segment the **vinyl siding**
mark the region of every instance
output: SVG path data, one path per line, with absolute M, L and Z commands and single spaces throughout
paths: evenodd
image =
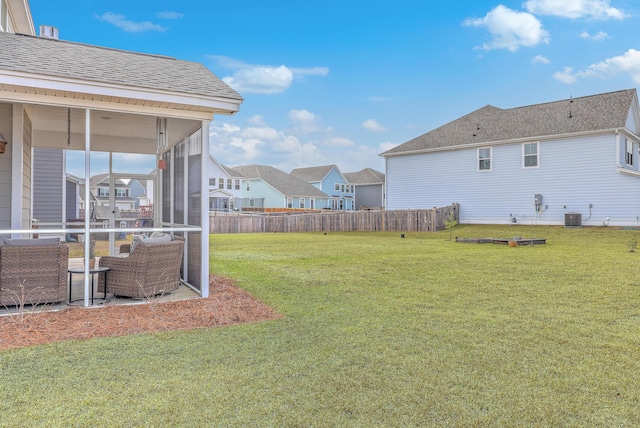
M 78 193 L 77 185 L 75 182 L 67 180 L 66 183 L 66 214 L 67 220 L 76 219 L 78 215 L 78 211 L 79 203 L 77 196 L 78 196 L 77 191 Z
M 387 209 L 428 208 L 447 205 L 455 202 L 460 203 L 460 223 L 509 223 L 511 214 L 519 222 L 545 224 L 563 224 L 565 212 L 582 212 L 584 224 L 601 225 L 606 218 L 610 218 L 610 224 L 635 225 L 640 214 L 640 198 L 638 194 L 639 177 L 618 172 L 616 156 L 616 135 L 608 135 L 539 142 L 539 168 L 522 168 L 522 143 L 492 146 L 492 171 L 477 171 L 477 148 L 454 150 L 387 158 Z M 534 206 L 534 194 L 542 194 L 542 206 L 548 205 L 546 212 L 537 215 Z M 594 206 L 589 213 L 589 204 Z
M 355 193 L 355 208 L 358 209 L 363 206 L 370 207 L 383 207 L 382 195 L 383 189 L 382 184 L 372 184 L 370 185 L 357 185 Z
M 634 102 L 630 110 L 627 118 L 625 127 L 632 132 L 638 136 L 640 129 L 640 125 L 638 122 L 640 121 L 638 109 L 637 105 Z
M 61 222 L 63 219 L 63 193 L 64 161 L 64 151 L 60 149 L 34 148 L 33 173 L 33 216 L 39 220 L 45 222 Z

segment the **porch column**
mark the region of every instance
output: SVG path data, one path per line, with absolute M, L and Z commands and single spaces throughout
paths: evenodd
M 91 236 L 90 231 L 91 208 L 90 199 L 90 153 L 91 149 L 90 140 L 90 123 L 91 113 L 90 109 L 85 109 L 85 187 L 85 193 L 84 197 L 85 205 L 85 211 L 84 220 L 85 224 L 84 267 L 84 306 L 86 307 L 90 305 L 90 288 L 91 284 L 90 280 L 89 265 Z
M 201 296 L 205 298 L 209 296 L 209 228 L 209 183 L 208 185 L 209 177 L 208 171 L 209 161 L 209 132 L 210 120 L 203 120 L 201 128 L 202 141 L 201 170 L 201 225 L 202 229 L 201 234 Z
M 13 103 L 12 108 L 13 112 L 12 125 L 12 132 L 10 144 L 11 156 L 11 215 L 10 228 L 13 230 L 27 229 L 23 216 L 24 172 L 24 108 L 22 104 Z M 10 238 L 23 238 L 18 234 L 12 234 Z

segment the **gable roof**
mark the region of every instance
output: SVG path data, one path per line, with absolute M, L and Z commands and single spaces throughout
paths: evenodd
M 237 166 L 234 169 L 242 174 L 245 179 L 259 179 L 263 181 L 280 193 L 285 196 L 328 198 L 326 194 L 304 180 L 273 167 L 264 165 Z
M 201 64 L 158 55 L 140 53 L 28 35 L 0 32 L 0 77 L 4 74 L 13 76 L 12 84 L 5 84 L 3 90 L 18 92 L 27 85 L 39 85 L 43 89 L 53 89 L 51 78 L 69 84 L 69 79 L 89 85 L 94 88 L 104 90 L 104 86 L 111 85 L 125 89 L 134 90 L 144 89 L 149 97 L 158 102 L 158 93 L 176 95 L 185 97 L 183 109 L 221 113 L 238 108 L 242 97 Z M 28 82 L 16 77 L 23 74 L 28 74 Z M 70 96 L 60 91 L 59 97 Z
M 531 139 L 571 134 L 624 128 L 633 102 L 638 102 L 635 88 L 620 91 L 508 109 L 502 109 L 488 105 L 385 152 L 380 155 L 384 157 L 411 152 L 427 151 L 460 146 L 469 146 L 523 139 Z
M 344 173 L 345 178 L 347 179 L 349 183 L 358 185 L 371 184 L 384 184 L 385 180 L 385 174 L 382 173 L 370 168 L 366 168 L 360 171 L 348 173 Z
M 336 165 L 326 165 L 322 166 L 318 166 L 301 168 L 296 168 L 292 170 L 290 174 L 300 178 L 308 182 L 320 182 L 335 168 L 337 168 Z

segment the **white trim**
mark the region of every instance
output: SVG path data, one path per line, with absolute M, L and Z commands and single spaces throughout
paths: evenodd
M 205 109 L 224 114 L 233 114 L 237 112 L 242 101 L 228 98 L 186 94 L 163 90 L 142 88 L 133 89 L 124 85 L 120 85 L 97 82 L 82 81 L 75 79 L 0 70 L 0 81 L 4 84 L 39 89 L 46 91 L 60 91 L 60 97 L 53 98 L 67 97 L 71 93 L 106 96 L 111 99 L 116 98 L 113 102 L 117 103 L 120 98 L 149 101 L 200 107 Z M 76 98 L 71 98 L 76 102 Z
M 12 157 L 11 160 L 11 213 L 11 229 L 23 229 L 22 216 L 23 178 L 24 144 L 24 136 L 23 132 L 24 126 L 24 107 L 20 104 L 13 104 L 12 109 L 12 132 L 10 144 Z M 13 232 L 11 238 L 20 238 L 21 236 Z
M 515 143 L 520 143 L 553 140 L 562 140 L 572 138 L 577 138 L 587 136 L 594 136 L 611 134 L 626 131 L 621 128 L 613 128 L 600 130 L 550 135 L 544 136 L 526 137 L 507 140 L 488 141 L 477 143 L 457 145 L 442 147 L 422 149 L 385 154 L 385 153 L 378 155 L 384 158 L 394 157 L 408 155 L 446 151 L 453 151 L 476 147 L 482 147 L 503 145 Z
M 540 167 L 540 143 L 536 141 L 537 142 L 526 142 L 522 143 L 521 147 L 522 153 L 522 168 L 525 169 L 535 169 Z M 535 144 L 536 146 L 536 165 L 534 166 L 526 166 L 525 163 L 525 158 L 526 154 L 525 151 L 525 145 Z M 528 155 L 531 156 L 533 155 Z
M 476 164 L 477 172 L 488 172 L 492 171 L 493 165 L 493 154 L 492 147 L 490 146 L 486 146 L 484 147 L 478 147 L 477 149 Z M 480 151 L 485 149 L 489 149 L 489 168 L 487 169 L 481 169 L 480 166 L 480 162 L 481 160 L 480 155 Z M 487 158 L 483 158 L 481 159 L 485 159 Z
M 201 237 L 201 278 L 200 283 L 201 297 L 205 298 L 209 297 L 209 280 L 208 276 L 209 270 L 209 235 L 210 231 L 209 222 L 209 195 L 203 190 L 208 188 L 209 170 L 209 159 L 210 155 L 209 146 L 209 131 L 210 122 L 203 119 L 201 129 L 201 139 L 202 151 L 201 156 L 202 164 L 201 177 L 202 183 L 201 200 L 201 222 L 202 226 Z

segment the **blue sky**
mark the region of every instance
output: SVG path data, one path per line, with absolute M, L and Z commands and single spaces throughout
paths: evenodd
M 136 51 L 166 55 L 202 63 L 240 93 L 245 100 L 236 116 L 216 116 L 211 128 L 211 153 L 222 163 L 231 166 L 253 164 L 272 165 L 287 172 L 296 167 L 335 164 L 345 173 L 368 167 L 384 172 L 384 161 L 378 154 L 488 104 L 507 108 L 630 88 L 640 87 L 640 3 L 630 0 L 547 0 L 503 1 L 465 0 L 455 2 L 394 0 L 246 1 L 83 0 L 60 2 L 29 0 L 35 25 L 58 26 L 61 39 Z

